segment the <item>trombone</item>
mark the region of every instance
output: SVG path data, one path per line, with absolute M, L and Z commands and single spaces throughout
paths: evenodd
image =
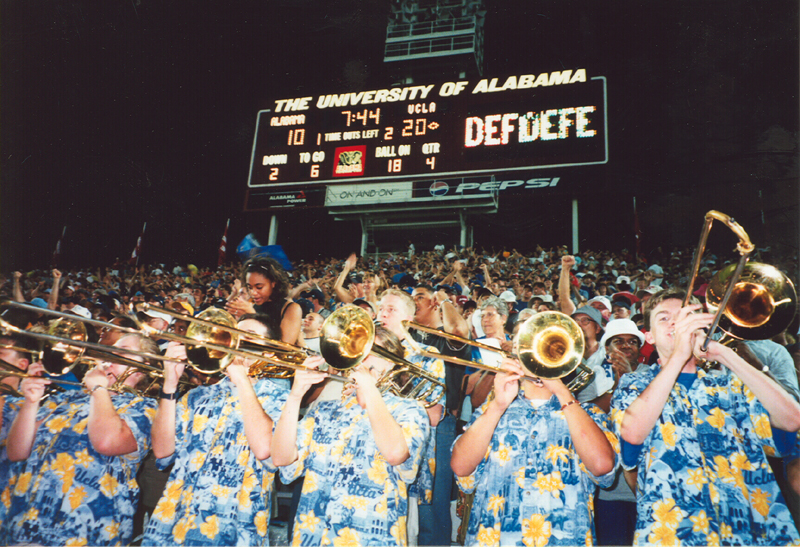
M 19 369 L 12 364 L 0 359 L 0 380 L 7 377 L 15 377 L 22 380 L 30 378 L 48 380 L 50 383 L 46 388 L 45 392 L 40 401 L 59 391 L 61 386 L 65 386 L 69 388 L 80 388 L 85 390 L 86 386 L 79 382 L 69 381 L 57 378 L 29 374 Z M 147 390 L 139 391 L 123 384 L 124 382 L 135 370 L 131 368 L 116 380 L 115 383 L 108 387 L 108 391 L 120 393 L 127 391 L 140 396 L 152 396 L 147 394 Z M 7 394 L 16 397 L 23 397 L 24 395 L 18 390 L 6 384 L 0 384 L 0 396 Z M 149 390 L 155 385 L 156 379 L 148 387 Z
M 340 371 L 346 371 L 355 367 L 371 353 L 381 358 L 394 363 L 394 367 L 379 378 L 376 384 L 381 393 L 390 392 L 398 396 L 415 399 L 423 403 L 427 408 L 438 404 L 445 392 L 444 384 L 421 367 L 395 355 L 382 347 L 375 345 L 375 325 L 367 313 L 359 307 L 351 305 L 345 305 L 332 313 L 323 324 L 320 336 L 320 352 L 330 366 Z M 431 354 L 438 359 L 439 354 Z
M 735 340 L 761 340 L 771 338 L 785 329 L 793 319 L 797 308 L 797 295 L 791 280 L 774 266 L 748 261 L 755 248 L 744 229 L 729 216 L 714 210 L 706 212 L 704 225 L 694 257 L 692 273 L 683 306 L 689 305 L 710 230 L 714 220 L 719 220 L 725 223 L 739 239 L 737 249 L 740 255 L 739 261 L 720 270 L 709 282 L 705 296 L 707 309 L 715 315 L 701 349 L 706 350 L 718 327 L 723 333 L 719 341 L 726 346 Z M 697 362 L 703 368 L 711 368 L 711 364 L 706 361 Z
M 531 317 L 521 326 L 519 334 L 519 353 L 514 354 L 501 349 L 409 321 L 403 321 L 404 326 L 488 351 L 498 353 L 504 357 L 519 360 L 534 376 L 522 376 L 523 380 L 539 383 L 539 378 L 551 379 L 562 378 L 570 391 L 577 392 L 585 388 L 594 379 L 594 371 L 582 362 L 585 342 L 583 332 L 574 320 L 565 314 L 553 311 L 539 313 Z M 435 357 L 454 364 L 471 367 L 490 372 L 508 372 L 500 367 L 426 351 L 422 350 L 422 354 L 431 357 Z

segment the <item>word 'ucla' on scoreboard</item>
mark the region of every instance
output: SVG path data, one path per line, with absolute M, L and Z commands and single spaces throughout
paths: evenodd
M 555 72 L 419 85 L 313 96 L 275 99 L 269 108 L 258 113 L 248 186 L 252 188 L 293 187 L 323 184 L 432 179 L 566 166 L 598 164 L 608 162 L 607 138 L 606 79 L 601 76 L 588 77 L 585 68 Z

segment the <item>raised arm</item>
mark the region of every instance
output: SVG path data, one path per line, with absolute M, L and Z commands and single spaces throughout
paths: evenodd
M 354 299 L 352 295 L 348 291 L 344 289 L 344 283 L 351 271 L 355 268 L 357 261 L 357 257 L 355 253 L 352 253 L 345 262 L 342 270 L 334 285 L 334 291 L 338 300 L 344 303 L 352 303 Z
M 769 414 L 771 424 L 776 427 L 785 431 L 794 432 L 800 429 L 800 404 L 784 389 L 774 380 L 748 363 L 733 349 L 714 341 L 710 342 L 706 352 L 702 352 L 700 348 L 705 337 L 704 333 L 700 333 L 697 337 L 695 351 L 698 357 L 721 363 L 739 377 L 761 403 Z
M 470 329 L 468 323 L 461 315 L 444 290 L 440 290 L 435 293 L 435 298 L 439 304 L 442 314 L 442 321 L 445 332 L 459 336 L 463 338 L 469 338 Z
M 57 310 L 58 299 L 60 284 L 62 277 L 62 273 L 56 269 L 52 270 L 53 281 L 53 285 L 48 300 L 48 309 Z
M 567 422 L 573 445 L 581 461 L 589 472 L 598 477 L 606 474 L 614 469 L 615 453 L 604 432 L 577 401 L 560 379 L 550 380 L 542 379 L 542 383 L 557 397 L 562 406 L 564 416 Z
M 16 270 L 13 274 L 14 281 L 13 282 L 13 297 L 16 302 L 24 303 L 25 301 L 24 295 L 21 286 L 21 281 L 22 273 Z
M 99 367 L 95 367 L 84 376 L 84 384 L 91 394 L 88 422 L 88 433 L 90 442 L 96 451 L 106 456 L 119 456 L 135 452 L 138 446 L 135 437 L 126 422 L 120 417 L 115 408 L 108 390 L 109 380 L 105 373 Z
M 356 387 L 359 400 L 364 402 L 377 448 L 390 465 L 399 465 L 408 459 L 410 452 L 401 427 L 390 413 L 376 385 L 376 378 L 364 371 L 358 370 L 350 374 L 356 383 Z
M 297 448 L 297 433 L 299 421 L 299 413 L 303 398 L 312 386 L 321 382 L 328 376 L 324 373 L 312 371 L 296 371 L 291 390 L 288 396 L 272 438 L 271 451 L 273 463 L 277 466 L 285 466 L 294 463 L 298 458 L 299 454 Z M 320 356 L 312 356 L 305 360 L 304 364 L 307 368 L 314 369 L 318 368 L 325 360 Z
M 454 444 L 451 459 L 451 468 L 456 476 L 463 477 L 472 474 L 486 455 L 496 428 L 501 418 L 516 397 L 519 391 L 519 380 L 522 376 L 519 366 L 513 361 L 506 358 L 503 362 L 506 367 L 519 372 L 511 373 L 502 372 L 496 374 L 494 380 L 495 398 L 487 405 L 483 414 L 476 419 L 457 440 Z
M 174 454 L 176 447 L 176 411 L 177 400 L 160 398 L 151 430 L 153 455 L 157 458 L 164 458 Z M 164 361 L 164 381 L 162 387 L 162 393 L 172 395 L 176 393 L 178 388 L 178 381 L 183 372 L 185 365 L 174 361 Z M 186 353 L 184 345 L 172 342 L 168 345 L 165 355 L 182 361 L 186 361 Z
M 269 458 L 273 431 L 273 421 L 265 412 L 259 400 L 248 375 L 248 369 L 242 357 L 238 357 L 226 368 L 225 372 L 237 388 L 241 408 L 241 412 L 246 438 L 252 452 L 259 461 Z
M 10 461 L 21 461 L 26 459 L 30 456 L 40 422 L 35 421 L 46 386 L 51 382 L 45 378 L 24 378 L 20 384 L 20 390 L 25 398 L 10 428 L 6 445 L 7 455 Z M 44 371 L 43 365 L 37 362 L 32 364 L 28 370 L 28 374 L 36 376 Z
M 662 368 L 653 380 L 625 411 L 620 430 L 622 439 L 631 444 L 638 445 L 642 444 L 652 430 L 661 414 L 668 398 L 679 375 L 692 356 L 692 351 L 697 331 L 708 326 L 713 320 L 713 315 L 709 314 L 693 313 L 700 305 L 692 305 L 682 308 L 678 313 L 673 332 L 674 349 L 662 364 Z M 662 320 L 659 316 L 655 320 Z
M 565 255 L 561 257 L 561 270 L 558 288 L 558 301 L 561 312 L 570 315 L 576 310 L 576 308 L 570 297 L 572 288 L 570 272 L 575 263 L 574 257 L 570 255 Z

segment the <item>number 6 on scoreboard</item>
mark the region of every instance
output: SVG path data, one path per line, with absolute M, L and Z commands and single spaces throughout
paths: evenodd
M 310 177 L 313 178 L 318 178 L 319 176 L 319 165 L 314 163 L 311 167 L 310 173 Z

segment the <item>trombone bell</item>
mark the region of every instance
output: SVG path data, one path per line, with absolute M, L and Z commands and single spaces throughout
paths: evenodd
M 375 327 L 373 321 L 361 308 L 351 305 L 346 305 L 333 312 L 323 323 L 320 334 L 320 352 L 328 365 L 340 371 L 349 370 L 361 362 L 371 352 L 375 336 Z
M 585 343 L 583 332 L 580 327 L 571 317 L 559 312 L 550 311 L 536 314 L 526 321 L 522 326 L 519 333 L 519 358 L 523 365 L 536 377 L 548 379 L 561 378 L 570 391 L 576 392 L 586 387 L 593 379 L 594 373 L 589 367 L 582 363 Z
M 749 340 L 761 340 L 771 338 L 783 331 L 793 319 L 797 308 L 797 295 L 791 280 L 776 267 L 762 263 L 750 262 L 745 265 L 741 274 L 735 283 L 719 324 L 721 330 L 734 338 Z M 713 313 L 717 312 L 728 285 L 732 280 L 736 265 L 729 265 L 716 274 L 709 283 L 706 292 L 706 301 L 709 311 Z

